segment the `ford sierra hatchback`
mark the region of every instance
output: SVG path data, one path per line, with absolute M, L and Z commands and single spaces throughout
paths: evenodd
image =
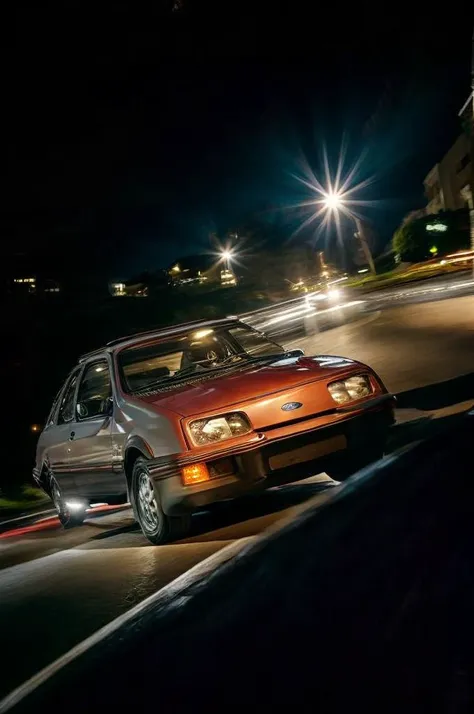
M 38 442 L 34 478 L 52 499 L 64 526 L 81 524 L 91 502 L 116 504 L 130 502 L 145 536 L 155 545 L 186 534 L 193 512 L 215 502 L 234 498 L 323 471 L 339 480 L 382 455 L 388 431 L 393 421 L 394 399 L 372 368 L 353 360 L 333 355 L 305 356 L 301 350 L 287 350 L 235 318 L 181 325 L 122 338 L 80 358 L 59 392 Z

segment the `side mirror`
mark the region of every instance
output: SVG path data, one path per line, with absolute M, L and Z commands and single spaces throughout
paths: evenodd
M 304 356 L 304 352 L 302 349 L 298 348 L 296 349 L 291 350 L 287 353 L 292 357 L 299 357 Z
M 114 401 L 112 396 L 111 396 L 107 398 L 107 405 L 105 413 L 108 416 L 112 416 L 113 414 Z
M 85 404 L 81 402 L 79 402 L 76 407 L 77 415 L 82 419 L 86 418 L 88 415 L 88 410 Z
M 98 417 L 107 418 L 113 416 L 113 397 L 111 396 L 105 399 L 101 400 L 98 406 L 99 408 L 97 414 Z

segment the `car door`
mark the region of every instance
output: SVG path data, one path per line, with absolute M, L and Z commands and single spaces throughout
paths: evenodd
M 69 464 L 69 442 L 74 416 L 75 397 L 78 379 L 81 369 L 80 367 L 76 367 L 66 381 L 59 398 L 59 407 L 56 414 L 56 408 L 52 409 L 49 423 L 41 436 L 41 444 L 43 451 L 42 462 L 47 465 L 58 483 L 63 494 L 74 493 L 76 488 L 74 477 Z
M 115 473 L 112 467 L 112 399 L 110 369 L 106 356 L 87 363 L 81 375 L 76 399 L 75 416 L 69 437 L 68 452 L 68 461 L 73 472 L 78 493 L 89 500 L 105 500 L 109 497 L 120 495 L 126 491 L 123 475 Z

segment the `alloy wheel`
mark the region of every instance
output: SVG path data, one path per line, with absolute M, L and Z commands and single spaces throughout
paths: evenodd
M 65 511 L 65 509 L 60 490 L 56 482 L 54 480 L 52 487 L 52 499 L 55 507 L 59 514 L 63 514 Z
M 144 470 L 138 474 L 138 506 L 143 524 L 148 531 L 152 532 L 156 530 L 160 523 L 160 516 L 153 486 L 148 474 Z

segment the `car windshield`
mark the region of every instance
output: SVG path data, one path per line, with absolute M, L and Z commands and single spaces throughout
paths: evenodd
M 262 333 L 243 325 L 234 325 L 223 328 L 196 328 L 178 336 L 174 335 L 147 345 L 127 348 L 119 353 L 118 362 L 123 388 L 128 392 L 142 391 L 157 387 L 168 387 L 184 378 L 191 378 L 195 375 L 200 377 L 220 369 L 238 367 L 246 362 L 285 354 L 285 350 L 279 345 L 267 339 Z

